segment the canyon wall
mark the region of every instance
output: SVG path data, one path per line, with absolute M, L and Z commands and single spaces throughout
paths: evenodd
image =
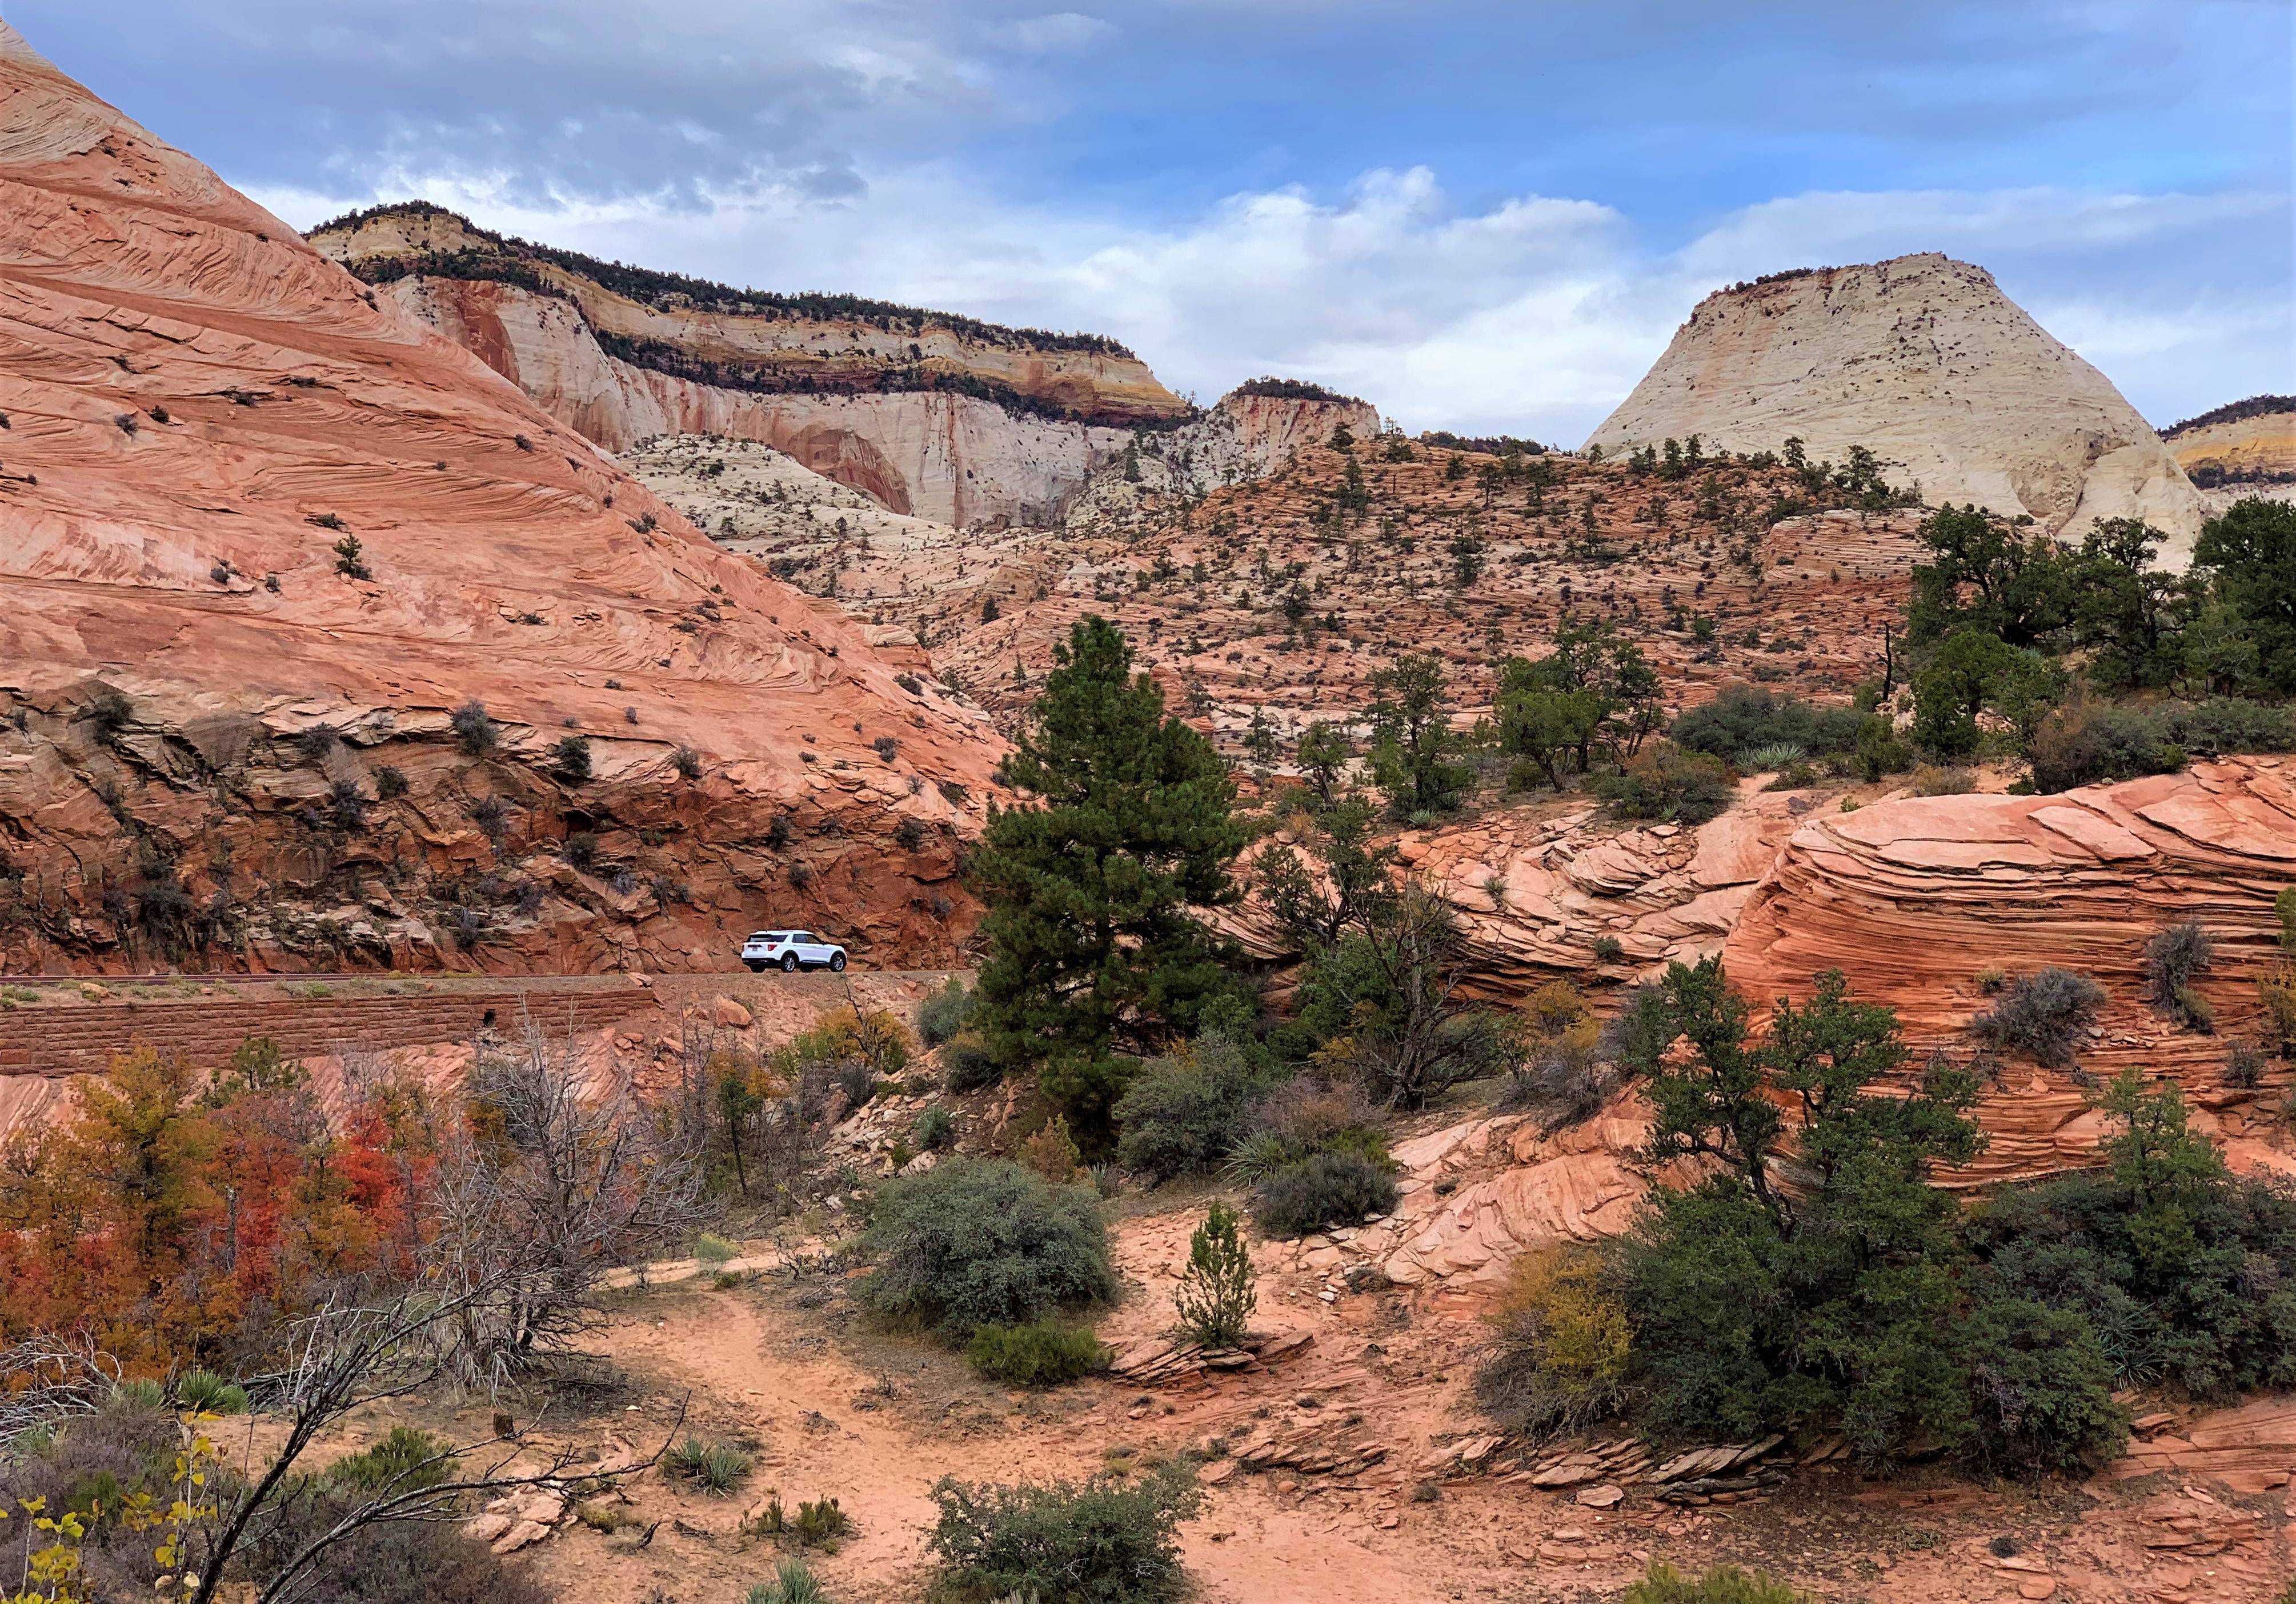
M 281 222 L 61 74 L 0 25 L 0 968 L 200 967 L 726 967 L 740 934 L 758 924 L 816 924 L 871 957 L 947 958 L 970 926 L 955 855 L 980 821 L 1002 744 L 981 715 L 878 658 L 859 627 L 717 549 L 629 474 L 459 346 L 308 247 Z
M 2049 334 L 2004 293 L 1985 269 L 1932 252 L 1865 265 L 1791 273 L 1711 294 L 1698 304 L 1658 362 L 1588 441 L 1611 454 L 1697 433 L 1710 448 L 1780 451 L 1788 437 L 1801 438 L 1811 458 L 1843 461 L 1852 445 L 1874 449 L 1893 483 L 1916 482 L 1929 505 L 1973 502 L 2005 515 L 2030 514 L 2048 531 L 2078 539 L 2095 519 L 2140 515 L 2165 532 L 2164 563 L 2186 562 L 2204 512 L 2201 498 L 2157 434 L 2099 371 Z
M 2250 498 L 2296 502 L 2296 397 L 2260 396 L 2218 408 L 2163 432 L 2164 442 L 2197 489 L 2210 514 L 2220 512 L 2235 501 Z
M 312 243 L 489 364 L 557 417 L 611 452 L 668 433 L 704 434 L 765 442 L 897 511 L 959 526 L 986 521 L 1049 522 L 1134 429 L 1171 427 L 1193 413 L 1124 348 L 1099 337 L 1052 335 L 847 297 L 778 297 L 631 269 L 504 239 L 437 208 L 412 202 L 314 231 Z

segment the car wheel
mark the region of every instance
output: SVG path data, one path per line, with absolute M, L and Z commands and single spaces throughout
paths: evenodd
M 847 967 L 846 956 L 841 952 L 832 954 L 829 962 L 829 967 L 832 972 L 843 972 Z
M 785 973 L 794 973 L 799 969 L 800 965 L 797 954 L 790 953 L 784 955 L 781 961 L 781 968 Z

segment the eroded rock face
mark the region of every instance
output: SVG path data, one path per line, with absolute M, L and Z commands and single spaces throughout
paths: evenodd
M 949 951 L 969 920 L 954 874 L 956 841 L 977 824 L 1001 745 L 982 717 L 947 696 L 899 683 L 856 625 L 710 546 L 641 484 L 479 362 L 306 246 L 288 227 L 0 33 L 0 962 L 11 968 L 167 962 L 323 967 L 372 962 L 568 968 L 726 967 L 731 938 L 761 922 L 816 924 L 916 962 Z M 449 716 L 473 700 L 489 715 L 493 744 L 458 738 Z
M 1723 954 L 1731 982 L 1752 999 L 1808 996 L 1815 973 L 1839 967 L 1859 994 L 1895 1008 L 1919 1063 L 1934 1049 L 1966 1062 L 1978 1049 L 1968 1022 L 1993 1004 L 1980 982 L 1988 970 L 2013 975 L 2054 966 L 2091 975 L 2110 998 L 2097 1033 L 2076 1050 L 2081 1074 L 2106 1078 L 2129 1067 L 2177 1079 L 2201 1107 L 2201 1123 L 2234 1147 L 2235 1161 L 2273 1162 L 2259 1148 L 2291 1079 L 2285 1062 L 2270 1061 L 2259 1088 L 2228 1087 L 2223 1075 L 2231 1042 L 2265 1040 L 2256 982 L 2279 960 L 2274 895 L 2296 880 L 2296 760 L 2259 757 L 2196 765 L 2183 773 L 2040 796 L 1972 795 L 1896 799 L 1847 814 L 1813 812 L 1792 835 L 1729 936 Z M 1960 1179 L 1973 1181 L 2038 1175 L 2087 1161 L 2101 1132 L 2077 1075 L 2011 1057 L 1978 1109 L 1991 1145 Z M 2150 1004 L 2143 944 L 2161 928 L 2196 919 L 2215 940 L 2214 965 L 2194 983 L 2215 1010 L 2215 1034 L 2182 1030 Z
M 1698 433 L 1707 444 L 1742 451 L 1778 450 L 1790 435 L 1802 438 L 1811 457 L 1844 461 L 1850 446 L 1868 446 L 1892 467 L 1890 481 L 1916 482 L 1929 504 L 1972 502 L 2006 515 L 2030 514 L 2048 531 L 2078 538 L 2095 519 L 2140 515 L 2169 536 L 2161 558 L 2177 565 L 2187 560 L 2203 513 L 2200 498 L 2160 438 L 2103 374 L 2037 325 L 1980 267 L 1925 252 L 1860 266 L 1815 270 L 1714 293 L 1699 304 L 1652 370 L 1589 440 L 1610 453 Z
M 787 300 L 645 275 L 501 238 L 439 208 L 414 202 L 316 231 L 311 242 L 520 386 L 544 408 L 610 451 L 666 434 L 708 434 L 765 443 L 898 512 L 961 526 L 987 519 L 1047 522 L 1137 424 L 1168 425 L 1192 410 L 1114 341 L 1008 329 L 938 313 L 833 298 Z
M 2258 498 L 2284 501 L 2296 500 L 2296 397 L 2260 396 L 2216 409 L 2163 432 L 2165 443 L 2198 489 L 2210 513 L 2220 512 L 2240 498 Z

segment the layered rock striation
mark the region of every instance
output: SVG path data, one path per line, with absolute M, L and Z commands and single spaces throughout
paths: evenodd
M 1980 1180 L 2038 1175 L 2090 1161 L 2102 1129 L 2086 1098 L 2095 1082 L 2128 1068 L 2177 1079 L 2202 1108 L 2202 1122 L 2236 1147 L 2270 1134 L 2290 1078 L 2285 1061 L 2272 1062 L 2257 1086 L 2237 1086 L 2225 1073 L 2234 1042 L 2271 1049 L 2257 984 L 2281 962 L 2274 897 L 2296 881 L 2296 760 L 2260 757 L 2203 763 L 2180 773 L 2048 795 L 1904 797 L 1847 813 L 1811 813 L 1792 835 L 1729 935 L 1723 956 L 1732 983 L 1752 999 L 1808 996 L 1816 972 L 1841 967 L 1857 993 L 1897 1010 L 1918 1064 L 1932 1050 L 1986 1067 L 1992 1082 L 1978 1110 L 1991 1143 L 1964 1179 Z M 2052 1068 L 2019 1055 L 1987 1055 L 1970 1022 L 1996 1004 L 1996 983 L 2054 966 L 2101 983 L 2110 999 L 2095 1032 L 2076 1045 L 2073 1065 Z M 2197 921 L 2214 941 L 2214 961 L 2193 983 L 2214 1011 L 2214 1033 L 2201 1034 L 2175 1022 L 2152 999 L 2144 947 L 2152 935 L 2185 920 Z
M 739 934 L 760 923 L 820 924 L 867 955 L 946 956 L 968 924 L 955 856 L 980 817 L 1001 745 L 980 715 L 883 662 L 857 626 L 712 546 L 621 468 L 469 354 L 301 242 L 287 226 L 61 74 L 0 26 L 0 967 L 726 967 Z
M 1699 303 L 1652 369 L 1589 440 L 1609 454 L 1697 434 L 1710 446 L 1742 451 L 1781 450 L 1789 436 L 1802 439 L 1811 458 L 1843 461 L 1853 445 L 1876 451 L 1894 482 L 1915 481 L 1929 504 L 1972 502 L 2005 515 L 2030 514 L 2049 531 L 2078 538 L 2097 519 L 2139 515 L 2168 534 L 2163 561 L 2186 561 L 2205 509 L 2175 457 L 2103 374 L 2040 327 L 1981 267 L 1930 252 L 1858 266 L 1792 272 L 1713 293 Z
M 2246 497 L 2296 501 L 2296 397 L 2263 395 L 2219 407 L 2162 431 L 2163 440 L 2212 513 Z
M 409 202 L 343 218 L 313 231 L 312 243 L 519 385 L 545 410 L 612 452 L 667 433 L 715 435 L 764 443 L 899 512 L 959 526 L 986 520 L 1048 522 L 1135 430 L 1177 426 L 1193 413 L 1123 346 L 1103 337 L 1012 329 L 953 315 L 836 295 L 784 296 L 633 268 L 495 234 L 427 202 Z

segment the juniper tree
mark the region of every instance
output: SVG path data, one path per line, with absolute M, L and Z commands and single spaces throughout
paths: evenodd
M 1370 764 L 1393 810 L 1404 816 L 1453 808 L 1473 779 L 1473 769 L 1458 759 L 1466 744 L 1450 725 L 1449 691 L 1440 659 L 1430 654 L 1409 654 L 1369 676 L 1369 687 L 1376 699 L 1368 712 L 1375 737 Z
M 1917 1444 L 1951 1446 L 1973 1430 L 1971 1389 L 1953 1338 L 1960 1304 L 1956 1201 L 1927 1179 L 1933 1163 L 1965 1163 L 1982 1145 L 1968 1110 L 1976 1089 L 1967 1073 L 1933 1066 L 1906 1098 L 1878 1097 L 1865 1088 L 1901 1068 L 1906 1055 L 1891 1010 L 1851 1000 L 1840 971 L 1823 973 L 1806 1008 L 1780 999 L 1760 1044 L 1749 1041 L 1750 1007 L 1729 986 L 1718 959 L 1672 967 L 1621 1061 L 1644 1076 L 1653 1111 L 1648 1160 L 1695 1159 L 1715 1167 L 1693 1186 L 1653 1183 L 1651 1217 L 1628 1254 L 1629 1299 L 1651 1388 L 1652 1422 L 1663 1430 L 1741 1435 L 1804 1426 L 1842 1431 L 1862 1455 L 1880 1460 Z M 1790 1147 L 1783 1099 L 1802 1115 Z

